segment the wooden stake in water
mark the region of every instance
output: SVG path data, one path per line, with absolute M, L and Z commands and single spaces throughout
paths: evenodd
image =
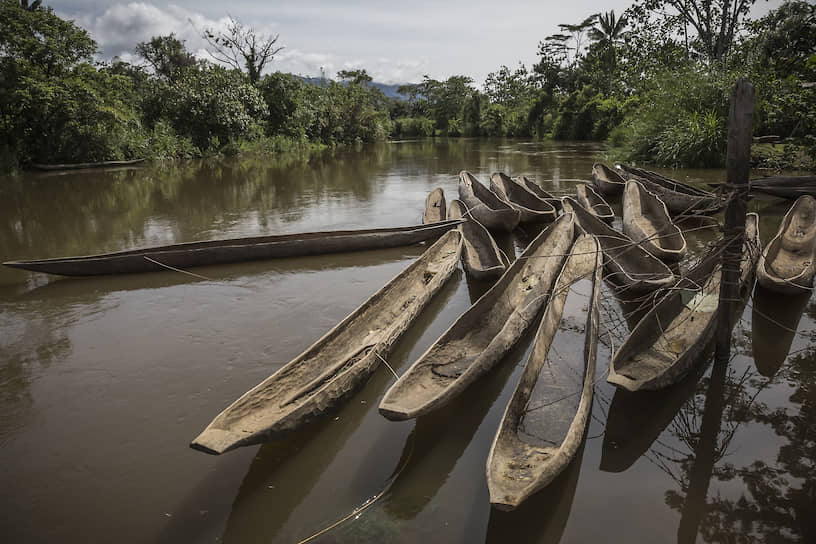
M 721 284 L 719 300 L 720 318 L 717 324 L 716 339 L 716 363 L 728 362 L 729 357 L 735 306 L 739 297 L 739 270 L 743 244 L 747 205 L 748 182 L 750 167 L 750 147 L 752 139 L 752 117 L 754 105 L 754 87 L 745 77 L 736 82 L 732 95 L 728 125 L 727 164 L 727 181 L 726 186 L 731 195 L 725 213 L 724 239 L 728 241 L 723 256 Z

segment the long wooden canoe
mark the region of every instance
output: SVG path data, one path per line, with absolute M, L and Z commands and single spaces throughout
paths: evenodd
M 561 211 L 561 199 L 544 190 L 536 183 L 525 176 L 520 176 L 515 180 L 541 199 L 551 204 L 557 211 Z
M 624 189 L 625 180 L 614 170 L 601 163 L 595 163 L 592 168 L 593 183 L 596 189 L 603 195 L 618 195 L 622 193 Z
M 583 207 L 601 220 L 607 223 L 612 223 L 615 217 L 612 209 L 609 205 L 590 185 L 584 184 L 578 184 L 576 187 L 576 194 L 575 198 Z
M 455 220 L 426 225 L 390 228 L 304 233 L 185 243 L 86 256 L 4 262 L 5 266 L 38 272 L 69 276 L 82 276 L 163 271 L 170 267 L 184 269 L 191 267 L 278 258 L 379 249 L 409 245 L 438 237 L 464 221 Z
M 620 164 L 615 165 L 623 178 L 638 180 L 649 190 L 658 196 L 664 202 L 671 213 L 677 215 L 699 214 L 703 215 L 717 212 L 723 207 L 724 201 L 715 194 L 661 175 L 654 172 Z
M 627 236 L 613 229 L 584 208 L 575 200 L 569 197 L 563 197 L 563 210 L 574 212 L 577 220 L 584 230 L 597 237 L 604 253 L 604 265 L 608 274 L 607 278 L 620 289 L 633 294 L 650 292 L 655 289 L 673 284 L 675 280 L 674 274 L 665 263 L 653 256 Z
M 334 408 L 364 384 L 408 327 L 456 268 L 462 247 L 462 235 L 457 229 L 447 233 L 429 248 L 416 260 L 308 349 L 237 400 L 217 416 L 191 444 L 192 448 L 217 455 L 238 447 L 262 442 L 273 436 L 294 430 Z
M 686 241 L 680 229 L 673 223 L 664 203 L 656 195 L 649 191 L 639 182 L 635 180 L 630 180 L 625 183 L 625 189 L 623 197 L 623 232 L 654 256 L 666 262 L 677 262 L 685 255 L 687 248 Z
M 574 240 L 576 229 L 573 214 L 567 214 L 562 216 L 535 238 L 523 253 L 494 285 L 453 323 L 441 336 L 400 378 L 386 393 L 379 407 L 380 413 L 391 420 L 402 420 L 414 418 L 439 408 L 457 395 L 501 360 L 518 340 L 538 315 Z
M 146 159 L 141 158 L 139 159 L 117 161 L 108 161 L 98 162 L 78 163 L 56 164 L 30 164 L 33 169 L 46 171 L 67 170 L 98 168 L 114 167 L 129 166 L 141 163 Z
M 645 315 L 616 352 L 610 364 L 609 382 L 630 391 L 660 389 L 678 381 L 710 353 L 718 319 L 723 318 L 718 303 L 721 279 L 721 247 L 715 247 L 700 263 L 679 281 L 675 289 L 661 299 L 650 312 Z M 753 275 L 759 252 L 758 219 L 756 213 L 749 213 L 746 220 L 746 235 L 740 267 L 740 296 L 744 299 L 749 293 L 753 283 Z
M 462 262 L 465 272 L 473 278 L 484 281 L 497 279 L 504 273 L 509 263 L 503 256 L 501 251 L 487 229 L 474 219 L 469 219 L 457 227 L 462 232 L 464 239 L 462 254 Z M 448 219 L 460 219 L 464 216 L 465 210 L 464 205 L 458 200 L 452 200 L 448 208 Z
M 511 232 L 518 224 L 520 220 L 520 212 L 514 209 L 482 184 L 470 173 L 462 170 L 459 175 L 460 180 L 458 188 L 459 198 L 468 210 L 467 216 L 475 219 L 490 231 Z
M 520 184 L 503 173 L 495 173 L 491 175 L 490 188 L 497 196 L 513 208 L 520 212 L 520 222 L 528 223 L 553 221 L 557 215 L 556 209 L 548 202 L 543 200 Z
M 813 279 L 816 272 L 816 200 L 808 194 L 797 199 L 783 218 L 777 233 L 760 256 L 757 271 L 757 279 L 764 288 L 785 294 L 798 294 L 812 291 Z
M 532 351 L 522 371 L 519 382 L 508 404 L 488 456 L 486 473 L 491 505 L 503 510 L 513 510 L 529 496 L 546 486 L 568 466 L 582 442 L 591 410 L 597 351 L 602 274 L 602 253 L 596 237 L 584 234 L 578 238 L 559 275 L 536 335 Z M 589 293 L 580 293 L 568 300 L 572 285 L 582 280 L 591 285 Z M 551 349 L 557 337 L 563 343 L 558 350 Z M 582 335 L 580 316 L 587 307 Z M 584 350 L 575 349 L 583 342 Z
M 443 221 L 447 218 L 445 196 L 442 188 L 436 188 L 430 192 L 426 199 L 422 222 L 424 224 L 439 222 Z

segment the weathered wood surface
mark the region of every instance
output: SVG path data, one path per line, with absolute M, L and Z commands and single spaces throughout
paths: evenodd
M 508 269 L 498 282 L 457 319 L 440 337 L 400 378 L 386 393 L 379 407 L 379 412 L 392 421 L 410 419 L 432 412 L 447 403 L 500 361 L 538 316 L 575 238 L 576 230 L 573 213 L 561 216 L 533 240 L 525 251 Z
M 467 217 L 472 217 L 489 230 L 501 232 L 511 232 L 518 224 L 520 220 L 520 212 L 514 209 L 477 180 L 472 174 L 463 170 L 459 175 L 459 199 L 467 208 Z
M 604 265 L 607 272 L 607 278 L 620 289 L 632 293 L 644 293 L 673 284 L 676 278 L 668 266 L 639 246 L 629 237 L 615 230 L 585 209 L 576 200 L 566 196 L 562 200 L 565 212 L 575 212 L 576 219 L 585 231 L 598 237 L 604 253 Z
M 592 168 L 593 183 L 595 187 L 601 194 L 613 196 L 621 194 L 624 190 L 625 180 L 619 173 L 612 169 L 601 163 L 595 163 Z
M 724 307 L 720 321 L 717 326 L 715 354 L 718 362 L 724 363 L 729 359 L 732 325 L 731 320 L 741 286 L 738 282 L 740 277 L 740 258 L 746 235 L 746 222 L 748 187 L 748 182 L 750 171 L 750 153 L 752 134 L 752 120 L 754 105 L 754 88 L 746 78 L 740 78 L 734 86 L 730 107 L 728 126 L 728 138 L 726 164 L 726 179 L 730 196 L 725 212 L 724 233 L 726 244 L 723 254 L 722 271 L 722 282 L 719 295 L 720 305 Z
M 514 509 L 531 495 L 549 484 L 569 465 L 583 440 L 592 405 L 597 350 L 602 274 L 602 253 L 596 237 L 584 234 L 577 239 L 557 279 L 535 338 L 531 353 L 523 368 L 519 382 L 506 408 L 488 457 L 486 473 L 491 505 L 503 510 Z M 569 344 L 582 337 L 584 350 L 551 350 L 555 337 L 569 337 Z M 592 284 L 590 293 L 575 293 L 570 301 L 568 296 L 576 283 L 586 279 Z M 574 317 L 582 308 L 586 309 L 586 319 L 580 332 L 581 321 L 576 323 Z M 537 431 L 534 439 L 529 433 L 533 430 Z
M 757 280 L 764 288 L 785 294 L 800 294 L 810 292 L 813 286 L 813 280 L 816 273 L 816 199 L 807 195 L 796 200 L 782 220 L 777 234 L 770 242 L 760 256 L 757 271 Z
M 715 194 L 661 175 L 653 172 L 617 163 L 616 167 L 623 177 L 627 179 L 634 179 L 641 182 L 647 189 L 657 195 L 666 205 L 669 212 L 675 215 L 684 215 L 697 214 L 702 215 L 715 213 L 722 209 L 723 201 Z
M 677 382 L 711 353 L 718 323 L 725 319 L 725 311 L 731 311 L 727 323 L 731 323 L 736 308 L 719 304 L 720 287 L 722 279 L 722 243 L 712 249 L 700 264 L 686 274 L 640 321 L 614 355 L 610 365 L 609 382 L 630 391 L 659 389 Z M 746 238 L 742 247 L 737 283 L 738 289 L 733 298 L 745 301 L 753 285 L 753 276 L 760 249 L 757 214 L 751 213 L 746 218 Z
M 303 353 L 246 393 L 219 414 L 191 444 L 192 448 L 213 454 L 220 454 L 238 447 L 262 442 L 274 436 L 294 430 L 321 416 L 338 405 L 367 381 L 370 376 L 387 357 L 396 342 L 456 269 L 462 247 L 462 235 L 457 229 L 447 233 L 428 249 L 415 261 Z
M 45 171 L 68 170 L 99 168 L 129 166 L 141 163 L 145 161 L 145 159 L 141 158 L 137 159 L 118 161 L 108 161 L 98 162 L 78 163 L 56 164 L 30 164 L 33 169 Z
M 486 281 L 495 280 L 503 274 L 509 264 L 508 260 L 502 253 L 489 231 L 474 219 L 469 219 L 457 227 L 462 232 L 464 239 L 462 254 L 462 262 L 465 273 L 477 280 Z M 464 217 L 466 207 L 457 199 L 451 201 L 448 210 L 448 219 L 460 219 Z
M 542 199 L 522 185 L 503 173 L 495 173 L 491 175 L 490 188 L 496 195 L 520 213 L 520 222 L 527 223 L 548 222 L 554 220 L 557 215 L 556 209 L 548 202 Z
M 607 223 L 612 223 L 615 217 L 612 209 L 609 205 L 590 185 L 584 184 L 578 184 L 576 187 L 576 194 L 575 199 L 587 210 L 601 220 Z
M 170 268 L 184 269 L 194 267 L 268 259 L 379 249 L 409 245 L 439 237 L 464 221 L 454 220 L 427 225 L 387 228 L 290 234 L 185 243 L 86 256 L 4 262 L 4 266 L 51 274 L 73 276 L 82 276 L 166 271 Z
M 654 256 L 666 262 L 677 262 L 685 255 L 687 248 L 686 241 L 681 231 L 673 222 L 664 203 L 655 194 L 650 192 L 639 182 L 635 180 L 626 181 L 623 197 L 623 232 Z
M 446 203 L 444 192 L 442 188 L 436 188 L 430 192 L 426 199 L 422 222 L 424 224 L 434 223 L 443 221 L 447 218 Z
M 550 203 L 557 211 L 561 211 L 561 199 L 544 190 L 536 183 L 525 176 L 519 176 L 516 180 L 541 199 Z

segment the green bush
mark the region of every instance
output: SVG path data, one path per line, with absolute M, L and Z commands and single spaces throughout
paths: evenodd
M 405 137 L 426 137 L 433 136 L 435 131 L 435 121 L 426 117 L 402 117 L 394 120 L 392 137 L 398 138 Z

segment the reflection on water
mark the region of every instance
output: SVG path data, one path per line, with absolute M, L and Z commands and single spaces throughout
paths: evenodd
M 795 300 L 756 293 L 734 334 L 734 356 L 725 370 L 703 365 L 682 384 L 654 395 L 632 396 L 617 392 L 603 380 L 611 354 L 638 319 L 631 304 L 604 285 L 595 402 L 586 445 L 564 474 L 514 513 L 490 509 L 484 472 L 486 456 L 532 338 L 528 337 L 497 367 L 447 408 L 414 422 L 392 423 L 377 414 L 379 399 L 395 377 L 384 367 L 334 415 L 277 441 L 214 458 L 192 451 L 186 445 L 223 407 L 315 341 L 422 252 L 419 247 L 198 268 L 207 281 L 172 272 L 87 279 L 57 279 L 16 270 L 0 270 L 0 533 L 8 542 L 107 541 L 136 542 L 295 542 L 334 523 L 379 493 L 404 462 L 404 469 L 382 498 L 361 514 L 316 540 L 326 542 L 388 542 L 569 541 L 722 541 L 738 534 L 756 540 L 814 541 L 816 381 L 816 304 L 810 296 Z M 527 175 L 555 194 L 567 194 L 589 176 L 601 150 L 596 144 L 436 139 L 404 142 L 300 156 L 246 157 L 163 163 L 121 170 L 28 175 L 0 179 L 0 256 L 3 260 L 85 254 L 184 241 L 345 228 L 418 224 L 428 190 L 441 186 L 450 199 L 457 194 L 458 172 L 466 168 L 486 183 L 493 171 Z M 490 284 L 472 281 L 456 273 L 397 345 L 388 362 L 402 374 Z M 764 197 L 752 201 L 764 242 L 771 238 L 790 203 Z M 686 271 L 721 233 L 700 223 L 686 226 L 690 256 L 679 267 Z M 496 241 L 511 258 L 537 235 L 540 227 L 527 226 Z M 694 184 L 722 181 L 723 171 L 663 170 L 669 175 Z

